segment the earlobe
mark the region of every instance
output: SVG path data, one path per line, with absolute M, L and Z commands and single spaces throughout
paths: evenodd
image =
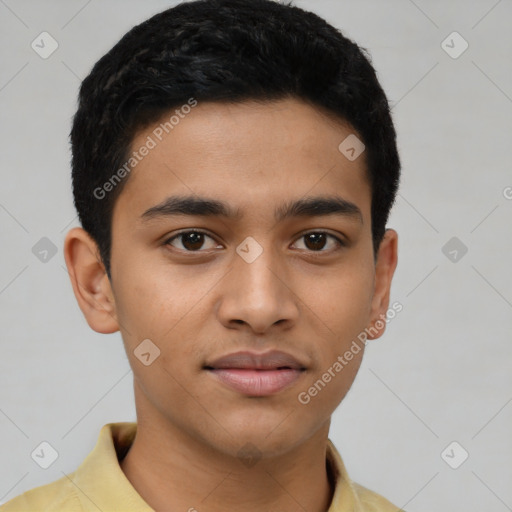
M 73 228 L 67 233 L 64 245 L 64 255 L 73 290 L 79 306 L 90 327 L 97 332 L 106 334 L 116 332 L 119 328 L 116 314 L 115 303 L 110 282 L 100 258 L 97 245 L 87 232 L 81 228 Z
M 386 324 L 386 314 L 389 306 L 391 283 L 397 265 L 398 255 L 398 235 L 396 231 L 392 229 L 387 229 L 381 242 L 378 253 L 375 268 L 375 272 L 374 293 L 372 301 L 372 307 L 370 319 L 370 325 L 367 330 L 368 332 L 368 339 L 377 339 L 384 333 Z

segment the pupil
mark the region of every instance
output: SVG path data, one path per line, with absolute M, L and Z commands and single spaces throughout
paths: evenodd
M 322 249 L 325 245 L 325 234 L 317 233 L 313 233 L 306 236 L 306 246 L 311 249 L 317 249 L 315 250 Z M 312 241 L 312 246 L 308 245 L 308 241 Z
M 203 243 L 203 236 L 205 236 L 201 233 L 192 232 L 185 235 L 185 239 L 183 242 L 184 247 L 188 249 L 193 250 L 200 249 Z

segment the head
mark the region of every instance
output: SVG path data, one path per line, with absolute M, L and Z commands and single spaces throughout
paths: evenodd
M 82 228 L 71 229 L 65 241 L 65 256 L 77 300 L 91 328 L 105 334 L 120 330 L 134 374 L 138 417 L 169 426 L 201 443 L 233 455 L 246 442 L 253 442 L 265 455 L 283 451 L 328 427 L 329 417 L 348 391 L 360 366 L 364 342 L 339 372 L 333 366 L 361 334 L 387 312 L 392 275 L 396 265 L 396 232 L 385 228 L 398 186 L 400 165 L 388 103 L 366 53 L 316 14 L 268 0 L 201 0 L 182 4 L 156 15 L 129 31 L 95 66 L 80 88 L 79 106 L 71 130 L 73 193 Z M 270 350 L 281 350 L 298 362 L 300 374 L 281 390 L 262 396 L 235 391 L 213 375 L 212 366 L 222 356 L 243 350 L 264 355 Z M 331 380 L 306 404 L 296 398 L 315 384 L 330 369 Z M 282 421 L 288 410 L 291 421 Z

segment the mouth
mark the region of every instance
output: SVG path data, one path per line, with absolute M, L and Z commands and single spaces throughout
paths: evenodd
M 218 381 L 237 392 L 249 396 L 258 397 L 272 395 L 284 390 L 294 384 L 302 375 L 306 367 L 289 354 L 273 350 L 262 354 L 246 351 L 229 354 L 205 365 L 203 368 Z

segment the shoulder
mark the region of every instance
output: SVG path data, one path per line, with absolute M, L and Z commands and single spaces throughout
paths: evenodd
M 76 491 L 69 478 L 73 478 L 71 474 L 69 477 L 65 476 L 53 482 L 29 490 L 20 495 L 15 497 L 0 507 L 0 512 L 26 512 L 30 511 L 63 512 L 82 512 L 83 509 Z
M 405 512 L 404 510 L 396 506 L 379 494 L 355 482 L 350 482 L 363 508 L 364 512 Z

